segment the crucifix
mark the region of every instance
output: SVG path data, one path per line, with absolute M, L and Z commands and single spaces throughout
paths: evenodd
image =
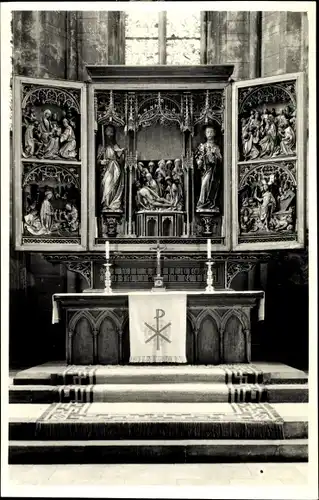
M 157 289 L 165 290 L 163 278 L 161 275 L 161 268 L 160 261 L 161 251 L 165 250 L 167 246 L 160 246 L 160 242 L 158 239 L 157 245 L 156 247 L 152 247 L 149 249 L 157 251 L 156 252 L 157 262 L 156 271 L 156 275 L 154 278 L 154 286 L 152 290 L 159 290 Z

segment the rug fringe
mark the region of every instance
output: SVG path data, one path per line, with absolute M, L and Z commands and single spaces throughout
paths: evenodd
M 185 422 L 37 422 L 35 430 L 35 439 L 53 440 L 57 439 L 61 440 L 78 439 L 106 439 L 110 440 L 115 439 L 159 439 L 163 438 L 168 439 L 241 439 L 260 440 L 264 439 L 275 440 L 284 438 L 284 425 L 282 420 L 277 422 L 191 422 L 193 423 Z

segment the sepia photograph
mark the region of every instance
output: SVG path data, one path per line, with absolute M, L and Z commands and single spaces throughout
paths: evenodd
M 164 1 L 106 2 L 15 2 L 1 5 L 1 170 L 2 440 L 3 491 L 7 496 L 173 498 L 316 498 L 318 485 L 317 466 L 317 294 L 315 24 L 316 2 L 176 2 Z

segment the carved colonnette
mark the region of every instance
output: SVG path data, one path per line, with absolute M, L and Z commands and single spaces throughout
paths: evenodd
M 239 292 L 231 295 L 216 292 L 213 296 L 208 294 L 196 295 L 189 292 L 187 300 L 187 362 L 197 364 L 237 363 L 251 361 L 251 336 L 254 323 L 251 319 L 251 314 L 258 304 L 263 292 L 253 292 L 247 296 Z M 68 364 L 119 364 L 128 362 L 129 354 L 128 295 L 120 294 L 111 296 L 71 294 L 67 296 L 56 294 L 55 298 L 59 307 L 66 334 L 66 360 Z

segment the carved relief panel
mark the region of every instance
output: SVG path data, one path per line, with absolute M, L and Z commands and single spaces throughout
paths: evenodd
M 85 84 L 15 77 L 14 82 L 14 144 L 15 230 L 16 248 L 24 250 L 60 250 L 64 248 L 71 250 L 85 249 L 87 236 L 86 211 L 86 139 L 86 89 Z
M 235 249 L 245 249 L 297 248 L 303 246 L 304 236 L 304 158 L 302 74 L 292 74 L 282 76 L 235 83 L 233 89 L 233 208 L 233 245 Z

